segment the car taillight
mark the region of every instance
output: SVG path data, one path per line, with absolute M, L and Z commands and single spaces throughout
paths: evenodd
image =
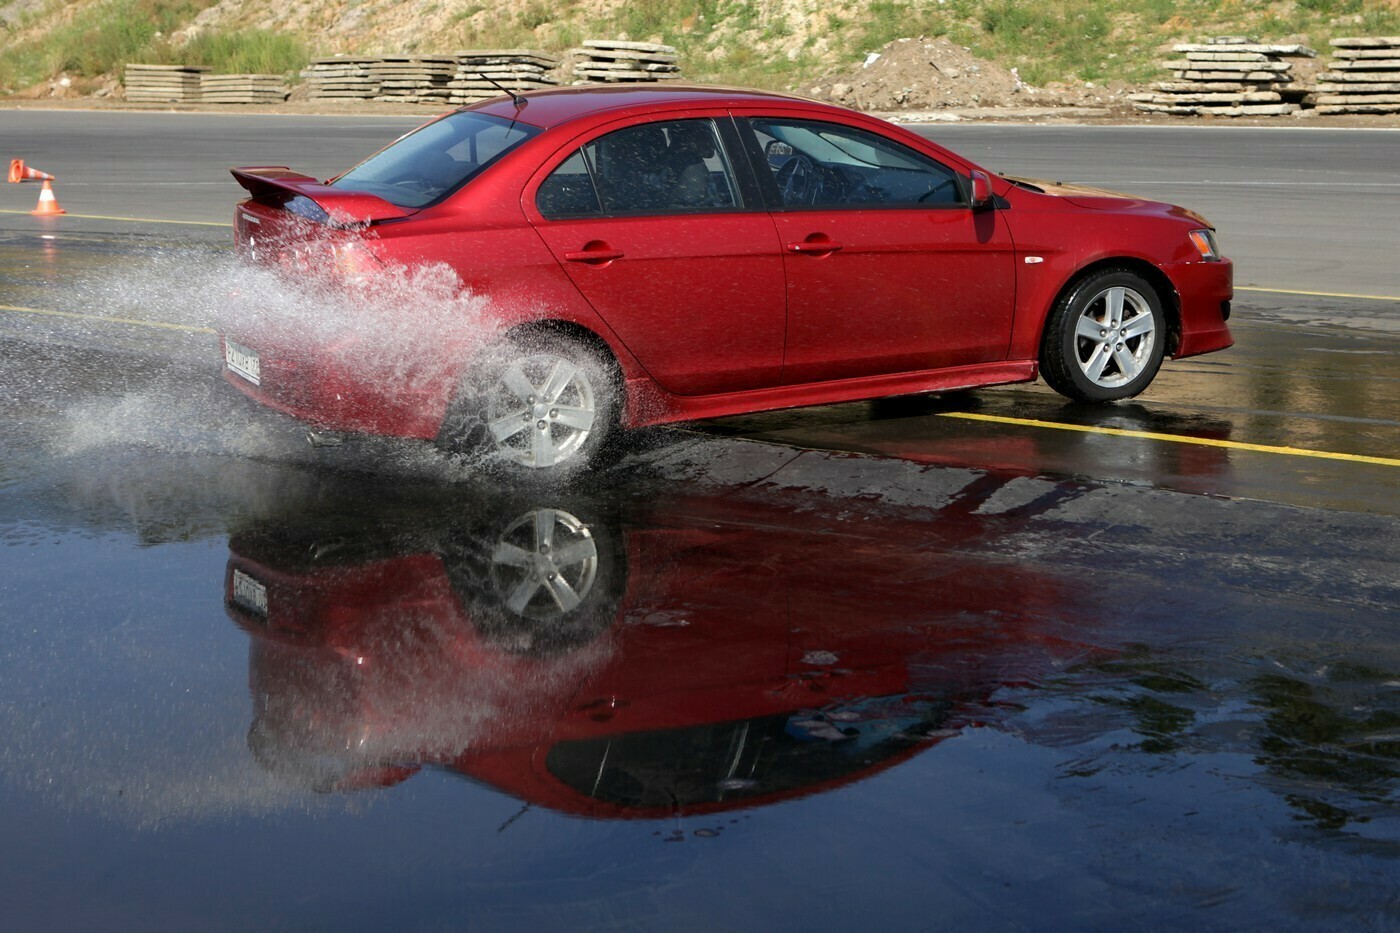
M 351 242 L 330 245 L 334 270 L 343 280 L 353 283 L 359 283 L 383 270 L 383 264 L 373 253 L 360 244 Z
M 278 254 L 277 259 L 284 268 L 302 275 L 322 277 L 347 284 L 362 284 L 383 269 L 383 263 L 369 250 L 357 242 L 321 242 L 284 248 Z

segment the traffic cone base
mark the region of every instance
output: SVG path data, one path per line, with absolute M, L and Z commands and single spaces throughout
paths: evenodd
M 37 216 L 58 215 L 67 213 L 59 204 L 53 191 L 51 181 L 44 179 L 37 207 L 30 213 Z

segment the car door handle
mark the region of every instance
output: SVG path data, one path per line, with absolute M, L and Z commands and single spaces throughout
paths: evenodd
M 787 244 L 787 249 L 792 252 L 814 254 L 821 254 L 835 252 L 842 248 L 841 244 L 828 239 L 809 240 Z
M 565 252 L 564 259 L 571 262 L 600 263 L 612 261 L 624 257 L 624 251 L 608 248 L 586 248 L 581 250 Z

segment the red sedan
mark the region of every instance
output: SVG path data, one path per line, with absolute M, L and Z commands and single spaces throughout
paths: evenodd
M 1164 360 L 1228 348 L 1232 272 L 1205 218 L 1180 207 L 1087 188 L 995 176 L 910 131 L 852 111 L 787 96 L 722 88 L 572 88 L 496 99 L 434 119 L 326 184 L 277 166 L 233 170 L 250 197 L 236 208 L 236 240 L 243 257 L 319 280 L 330 271 L 360 298 L 354 305 L 368 320 L 336 320 L 331 331 L 250 317 L 225 334 L 226 377 L 247 395 L 323 429 L 429 439 L 454 452 L 479 453 L 520 473 L 569 474 L 600 455 L 624 428 L 770 409 L 1044 379 L 1077 401 L 1112 401 L 1143 392 Z M 402 284 L 422 269 L 450 270 L 452 288 L 476 301 L 470 325 L 455 320 L 452 301 L 434 313 L 403 305 Z

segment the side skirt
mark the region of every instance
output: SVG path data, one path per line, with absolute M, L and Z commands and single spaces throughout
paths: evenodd
M 705 396 L 686 397 L 667 394 L 648 378 L 629 380 L 624 424 L 628 427 L 637 427 L 735 414 L 886 397 L 948 391 L 994 385 L 1030 382 L 1037 377 L 1037 363 L 1031 360 L 979 364 L 945 369 L 765 388 L 757 390 Z

